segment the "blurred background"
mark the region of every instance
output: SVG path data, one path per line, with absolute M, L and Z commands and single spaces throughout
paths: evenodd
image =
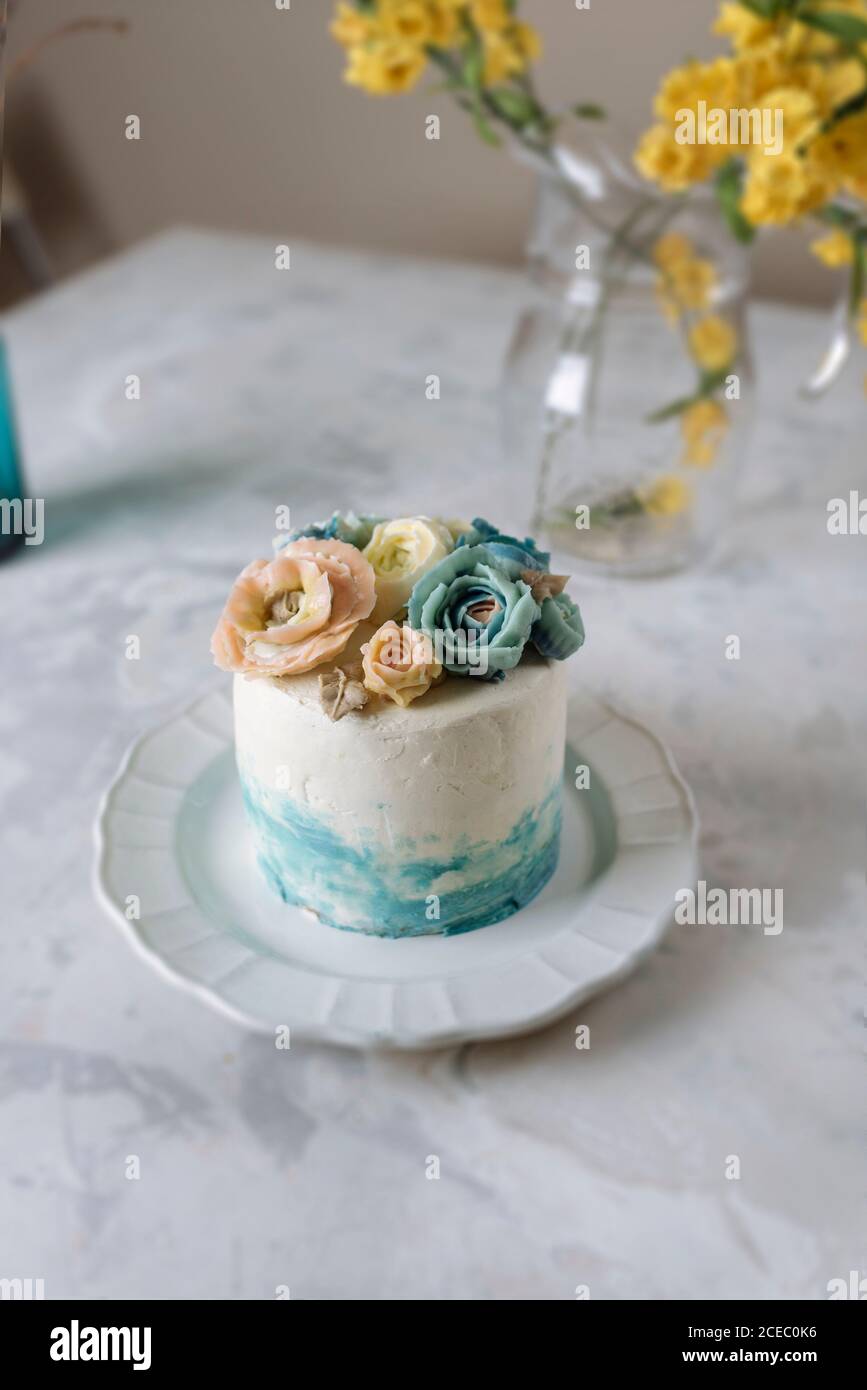
M 503 152 L 492 152 L 469 130 L 467 119 L 429 79 L 407 97 L 367 100 L 341 81 L 343 54 L 327 33 L 332 0 L 293 0 L 287 13 L 268 0 L 20 0 L 10 6 L 8 70 L 54 26 L 91 15 L 131 21 L 128 34 L 80 34 L 46 49 L 37 62 L 10 82 L 7 95 L 4 242 L 0 264 L 0 306 L 12 305 L 51 277 L 61 278 L 170 225 L 191 224 L 378 249 L 516 265 L 521 262 L 534 181 Z M 625 150 L 649 120 L 655 82 L 674 63 L 694 53 L 707 56 L 723 44 L 708 37 L 718 0 L 622 0 L 616 5 L 594 0 L 591 16 L 568 0 L 526 0 L 522 11 L 544 37 L 540 87 L 551 105 L 579 98 L 607 105 Z M 755 252 L 755 289 L 759 295 L 801 303 L 828 303 L 836 282 L 807 252 L 804 234 L 778 232 Z M 431 112 L 441 117 L 441 140 L 424 139 L 424 117 Z M 129 113 L 141 117 L 141 141 L 124 139 L 124 120 Z

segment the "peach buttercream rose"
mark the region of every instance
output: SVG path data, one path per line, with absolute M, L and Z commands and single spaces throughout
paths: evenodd
M 432 641 L 429 636 L 405 626 L 401 628 L 391 619 L 383 624 L 368 642 L 362 646 L 363 685 L 371 692 L 388 698 L 404 708 L 428 690 L 432 682 L 442 674 L 442 665 L 435 660 Z
M 217 667 L 253 677 L 303 674 L 342 652 L 359 622 L 369 616 L 376 600 L 373 569 L 358 549 L 338 540 L 307 537 L 289 543 L 273 561 L 255 560 L 239 574 L 213 635 L 210 645 Z

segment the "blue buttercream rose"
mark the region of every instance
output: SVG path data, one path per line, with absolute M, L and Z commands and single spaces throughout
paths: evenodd
M 542 655 L 549 658 L 563 660 L 575 653 L 583 645 L 585 634 L 579 608 L 565 592 L 555 596 L 543 598 L 540 615 L 532 630 L 531 640 Z
M 378 516 L 366 515 L 358 515 L 351 511 L 344 513 L 335 511 L 326 522 L 312 522 L 275 538 L 274 546 L 277 551 L 286 545 L 301 538 L 336 539 L 362 550 L 369 544 L 374 528 L 382 519 Z
M 548 570 L 550 563 L 550 554 L 539 549 L 534 540 L 528 536 L 522 540 L 500 532 L 498 528 L 483 518 L 473 518 L 472 527 L 458 537 L 456 547 L 483 545 L 495 556 L 513 562 L 509 567 L 510 572 L 517 565 L 516 573 L 523 569 Z
M 408 621 L 411 628 L 427 633 L 435 641 L 437 658 L 452 674 L 476 674 L 499 680 L 520 661 L 523 650 L 541 610 L 527 583 L 511 574 L 512 565 L 504 566 L 487 545 L 460 545 L 417 582 L 408 601 Z

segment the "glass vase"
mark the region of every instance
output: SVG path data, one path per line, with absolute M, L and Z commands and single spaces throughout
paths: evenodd
M 733 510 L 735 481 L 749 433 L 752 381 L 745 315 L 749 263 L 744 248 L 727 232 L 715 203 L 706 196 L 667 198 L 654 194 L 602 156 L 592 161 L 560 151 L 539 174 L 536 210 L 529 245 L 529 291 L 508 351 L 502 383 L 503 442 L 513 464 L 535 479 L 532 527 L 556 549 L 567 551 L 580 565 L 618 574 L 646 575 L 674 570 L 717 548 Z

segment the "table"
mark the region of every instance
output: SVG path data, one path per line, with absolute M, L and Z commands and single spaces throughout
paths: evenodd
M 863 921 L 864 596 L 867 537 L 828 535 L 825 503 L 864 485 L 863 402 L 852 388 L 810 405 L 791 392 L 822 332 L 813 315 L 772 305 L 753 311 L 764 408 L 728 557 L 714 567 L 662 580 L 579 583 L 589 642 L 570 674 L 667 738 L 698 800 L 703 875 L 712 884 L 784 888 L 785 930 L 680 926 L 628 982 L 534 1037 L 420 1055 L 371 1055 L 250 1036 L 153 974 L 98 907 L 91 884 L 92 826 L 99 799 L 130 740 L 221 678 L 209 665 L 207 639 L 233 574 L 269 544 L 277 504 L 303 522 L 346 499 L 393 509 L 506 513 L 527 485 L 501 461 L 494 400 L 502 350 L 524 286 L 511 271 L 292 246 L 290 271 L 275 270 L 274 247 L 262 239 L 182 229 L 165 234 L 35 300 L 5 320 L 32 493 L 46 499 L 46 540 L 0 568 L 3 615 L 0 770 L 3 825 L 0 1096 L 0 1277 L 44 1278 L 47 1298 L 275 1298 L 287 1285 L 293 1298 L 450 1299 L 614 1299 L 826 1298 L 828 1281 L 864 1267 L 857 1222 L 862 1187 L 857 928 Z M 440 400 L 426 399 L 427 374 L 441 375 Z M 740 635 L 740 661 L 725 659 L 727 635 Z M 575 1049 L 577 1024 L 590 1025 L 590 1050 Z M 127 636 L 140 637 L 141 660 L 126 660 Z M 428 1156 L 440 1158 L 440 1180 L 427 1180 Z

